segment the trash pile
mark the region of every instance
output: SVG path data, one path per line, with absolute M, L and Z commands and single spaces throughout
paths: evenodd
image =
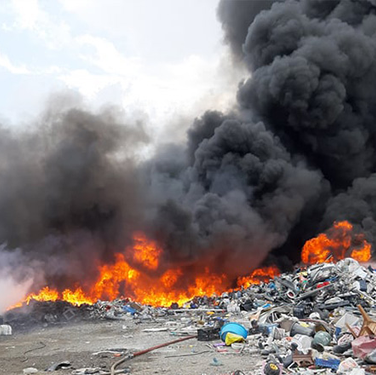
M 340 374 L 357 375 L 376 374 L 376 286 L 376 270 L 371 267 L 365 268 L 352 258 L 347 258 L 336 263 L 324 263 L 296 269 L 291 273 L 282 274 L 268 282 L 216 296 L 195 298 L 180 309 L 175 303 L 168 308 L 144 306 L 126 299 L 119 299 L 111 302 L 99 301 L 95 304 L 75 307 L 65 302 L 35 302 L 34 306 L 27 306 L 33 310 L 28 319 L 41 319 L 50 323 L 83 319 L 135 320 L 139 323 L 146 322 L 157 325 L 148 332 L 168 331 L 172 335 L 192 338 L 205 342 L 215 356 L 211 365 L 220 367 L 221 361 L 220 355 L 231 351 L 237 355 L 254 357 L 262 360 L 256 371 L 252 367 L 252 374 L 278 375 L 287 373 L 294 374 Z M 17 314 L 11 310 L 4 318 L 4 322 L 11 325 L 17 324 Z M 125 360 L 135 357 L 138 353 L 129 354 Z M 10 328 L 2 328 L 9 333 Z M 242 369 L 245 374 L 250 369 Z
M 232 295 L 227 304 L 227 311 L 231 313 L 230 322 L 224 324 L 219 333 L 221 341 L 227 346 L 236 344 L 237 349 L 241 343 L 243 353 L 257 354 L 265 358 L 259 374 L 276 375 L 285 373 L 310 374 L 329 374 L 334 373 L 355 375 L 376 374 L 376 311 L 374 310 L 376 294 L 376 274 L 374 269 L 362 267 L 357 261 L 348 258 L 336 263 L 325 263 L 297 269 L 291 274 L 286 274 L 276 277 L 267 284 L 255 285 L 241 292 L 240 299 Z M 235 315 L 243 317 L 243 324 L 236 323 Z M 244 325 L 244 318 L 248 319 Z
M 64 301 L 39 301 L 31 300 L 29 305 L 22 306 L 8 311 L 4 314 L 3 319 L 5 321 L 18 331 L 23 331 L 33 327 L 44 326 L 48 326 L 58 324 L 70 323 L 75 321 L 90 320 L 100 318 L 99 310 L 93 305 L 88 305 L 76 306 Z

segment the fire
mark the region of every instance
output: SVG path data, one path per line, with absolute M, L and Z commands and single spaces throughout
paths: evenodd
M 150 243 L 142 234 L 137 234 L 135 237 L 135 244 L 133 248 L 134 252 L 133 258 L 138 262 L 148 268 L 154 270 L 158 268 L 159 262 L 159 257 L 162 251 L 162 250 L 157 247 L 154 243 Z
M 301 258 L 304 263 L 308 264 L 321 263 L 327 261 L 332 257 L 336 260 L 339 260 L 349 256 L 360 262 L 367 262 L 371 257 L 371 245 L 364 239 L 364 235 L 354 233 L 352 224 L 346 221 L 342 221 L 340 222 L 335 222 L 332 227 L 327 232 L 327 234 L 321 233 L 316 237 L 306 242 L 301 253 Z
M 260 284 L 260 282 L 266 282 L 272 279 L 276 276 L 280 275 L 280 270 L 275 266 L 268 266 L 270 267 L 259 268 L 255 270 L 254 270 L 250 276 L 239 277 L 237 282 L 238 286 L 243 286 L 241 287 L 247 288 L 253 284 Z
M 77 305 L 92 304 L 99 300 L 112 300 L 124 295 L 128 298 L 147 305 L 158 306 L 168 306 L 175 302 L 181 306 L 198 296 L 208 296 L 230 290 L 232 281 L 224 274 L 214 274 L 207 268 L 201 269 L 194 278 L 188 280 L 183 268 L 171 268 L 161 274 L 158 270 L 162 249 L 158 247 L 156 243 L 148 239 L 142 233 L 134 236 L 134 245 L 117 254 L 113 263 L 99 266 L 99 276 L 89 289 L 80 286 L 60 292 L 47 286 L 41 289 L 39 293 L 32 293 L 17 305 L 12 308 L 25 304 L 29 304 L 31 300 L 44 301 L 51 301 L 62 300 Z M 325 234 L 321 233 L 317 237 L 307 241 L 302 250 L 302 261 L 307 264 L 325 261 L 332 256 L 336 260 L 342 259 L 348 255 L 361 262 L 369 261 L 371 254 L 371 246 L 365 239 L 363 235 L 354 233 L 352 225 L 346 221 L 335 223 L 332 228 Z M 249 276 L 239 277 L 237 281 L 237 286 L 247 288 L 251 285 L 268 281 L 281 273 L 275 265 L 254 270 Z
M 43 301 L 47 300 L 51 301 L 55 301 L 59 298 L 59 294 L 56 290 L 52 289 L 51 289 L 47 286 L 46 286 L 37 294 L 31 294 L 26 298 L 26 302 L 29 303 L 32 299 L 38 301 Z
M 51 289 L 47 286 L 43 288 L 37 293 L 32 293 L 27 296 L 24 300 L 10 307 L 9 309 L 20 307 L 25 303 L 28 304 L 33 300 L 38 301 L 55 301 L 59 299 L 59 294 L 57 290 L 53 289 Z
M 213 275 L 207 267 L 191 282 L 188 288 L 182 281 L 185 272 L 180 268 L 172 268 L 157 276 L 152 272 L 140 271 L 144 268 L 153 271 L 157 269 L 162 251 L 154 242 L 149 240 L 141 234 L 137 234 L 134 239 L 134 246 L 125 250 L 124 254 L 118 253 L 113 264 L 106 264 L 99 267 L 99 275 L 96 281 L 87 291 L 78 286 L 73 289 L 67 289 L 62 292 L 46 287 L 36 294 L 30 294 L 20 303 L 11 308 L 18 307 L 24 303 L 29 304 L 31 300 L 46 301 L 63 300 L 78 305 L 95 303 L 98 299 L 107 300 L 112 300 L 124 294 L 129 298 L 137 301 L 143 304 L 157 306 L 169 306 L 173 301 L 181 305 L 197 296 L 210 295 L 214 293 L 222 293 L 230 287 L 226 275 Z M 139 269 L 134 268 L 126 258 L 139 265 Z
M 75 305 L 89 304 L 93 304 L 93 300 L 87 297 L 80 287 L 76 289 L 76 290 L 72 291 L 68 289 L 64 290 L 62 294 L 60 299 L 61 299 Z

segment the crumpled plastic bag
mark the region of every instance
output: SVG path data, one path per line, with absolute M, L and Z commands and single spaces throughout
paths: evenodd
M 361 336 L 352 341 L 352 347 L 354 355 L 359 358 L 365 358 L 366 355 L 376 349 L 376 339 L 369 336 Z
M 356 361 L 352 358 L 347 358 L 341 362 L 338 368 L 338 373 L 347 372 L 350 370 L 354 369 L 359 368 L 359 366 Z
M 228 347 L 229 346 L 233 343 L 238 342 L 243 342 L 244 340 L 244 338 L 240 335 L 234 334 L 230 332 L 229 331 L 226 335 L 225 339 L 225 343 Z

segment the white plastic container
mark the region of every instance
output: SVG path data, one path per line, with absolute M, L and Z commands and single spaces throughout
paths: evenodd
M 311 348 L 312 338 L 305 335 L 297 334 L 292 338 L 292 342 L 297 344 L 298 348 L 298 350 L 304 352 L 302 353 L 307 354 L 310 348 Z
M 9 325 L 0 325 L 0 336 L 3 335 L 5 336 L 12 335 L 12 327 Z

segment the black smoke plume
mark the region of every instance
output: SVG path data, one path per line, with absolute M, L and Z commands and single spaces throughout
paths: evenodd
M 240 110 L 263 122 L 268 130 L 278 137 L 293 157 L 298 155 L 304 159 L 309 167 L 321 173 L 325 186 L 314 210 L 303 213 L 299 222 L 291 231 L 285 244 L 274 250 L 275 254 L 285 253 L 293 258 L 295 252 L 313 232 L 326 230 L 336 220 L 349 220 L 366 233 L 368 239 L 372 241 L 375 235 L 374 222 L 375 217 L 374 202 L 371 191 L 374 184 L 375 161 L 376 75 L 375 53 L 376 5 L 375 1 L 341 1 L 304 0 L 298 1 L 275 2 L 269 11 L 261 11 L 254 19 L 242 44 L 243 60 L 252 75 L 240 85 L 237 95 Z M 224 25 L 224 31 L 228 34 L 228 24 L 237 24 L 234 19 L 228 20 L 228 11 L 224 15 L 219 6 L 219 17 Z M 239 9 L 242 2 L 221 0 L 227 7 Z
M 236 276 L 256 268 L 269 254 L 280 259 L 284 256 L 296 262 L 304 242 L 319 231 L 328 229 L 335 220 L 349 219 L 372 240 L 376 234 L 375 124 L 376 120 L 376 5 L 374 1 L 320 1 L 239 1 L 221 0 L 217 11 L 228 43 L 237 61 L 243 62 L 249 68 L 249 77 L 240 84 L 237 94 L 238 104 L 230 114 L 209 110 L 194 122 L 188 132 L 186 145 L 162 145 L 149 161 L 139 162 L 135 156 L 135 146 L 148 140 L 141 126 L 125 125 L 112 111 L 95 114 L 79 109 L 49 112 L 36 130 L 17 134 L 2 129 L 0 139 L 0 243 L 6 243 L 9 252 L 21 249 L 24 259 L 43 268 L 46 277 L 53 285 L 66 286 L 95 277 L 97 262 L 110 262 L 115 252 L 120 252 L 131 243 L 133 234 L 140 230 L 163 247 L 162 270 L 176 264 L 194 270 L 210 265 L 211 271 Z
M 0 212 L 0 241 L 11 251 L 22 249 L 23 256 L 16 259 L 9 256 L 1 257 L 2 268 L 18 270 L 20 262 L 27 266 L 26 272 L 22 269 L 22 277 L 30 277 L 30 264 L 35 268 L 43 270 L 52 284 L 68 284 L 78 278 L 90 280 L 98 269 L 98 262 L 111 261 L 114 249 L 121 249 L 132 241 L 131 233 L 137 229 L 142 205 L 141 190 L 137 177 L 134 154 L 136 145 L 148 141 L 142 126 L 123 123 L 123 117 L 118 111 L 108 109 L 96 115 L 81 109 L 59 111 L 51 107 L 40 121 L 27 132 L 0 130 Z
M 236 1 L 237 4 L 234 4 L 235 1 L 228 0 L 224 1 L 220 1 L 218 7 L 218 14 L 221 20 L 224 33 L 224 39 L 229 45 L 236 61 L 243 60 L 244 57 L 243 48 L 242 48 L 248 32 L 248 29 L 256 16 L 263 10 L 269 9 L 276 0 L 254 0 L 250 1 L 244 0 Z

